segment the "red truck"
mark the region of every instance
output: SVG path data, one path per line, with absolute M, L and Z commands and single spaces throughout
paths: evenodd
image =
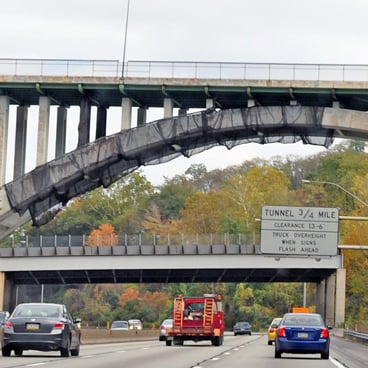
M 197 341 L 209 340 L 215 346 L 220 346 L 223 342 L 225 326 L 224 321 L 224 314 L 222 308 L 222 299 L 221 295 L 215 294 L 205 294 L 201 297 L 184 297 L 180 295 L 174 299 L 173 314 L 173 326 L 166 331 L 166 346 L 177 345 L 183 345 L 185 340 Z

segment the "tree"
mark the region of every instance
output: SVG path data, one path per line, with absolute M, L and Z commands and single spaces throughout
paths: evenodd
M 102 224 L 98 229 L 94 229 L 90 234 L 87 239 L 86 244 L 89 246 L 108 246 L 117 245 L 119 242 L 118 235 L 117 235 L 113 226 L 109 224 Z

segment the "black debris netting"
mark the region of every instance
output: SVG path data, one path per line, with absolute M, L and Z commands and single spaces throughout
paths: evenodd
M 211 109 L 188 115 L 159 120 L 154 122 L 99 139 L 51 161 L 43 165 L 5 185 L 11 209 L 22 215 L 29 209 L 34 225 L 39 226 L 51 220 L 60 209 L 71 199 L 101 186 L 107 187 L 120 178 L 143 165 L 153 165 L 169 161 L 181 155 L 189 157 L 218 145 L 223 145 L 230 149 L 235 146 L 252 142 L 261 144 L 274 143 L 294 143 L 300 140 L 307 144 L 329 147 L 333 142 L 333 130 L 321 128 L 324 107 L 283 106 L 243 108 L 242 109 L 220 110 Z

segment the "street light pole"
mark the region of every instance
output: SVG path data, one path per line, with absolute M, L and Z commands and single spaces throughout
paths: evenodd
M 122 69 L 122 80 L 124 81 L 125 63 L 126 46 L 127 38 L 128 24 L 129 14 L 130 0 L 128 0 L 127 7 L 126 17 L 125 24 L 124 42 L 123 48 L 123 52 Z
M 308 180 L 304 180 L 303 178 L 302 183 L 310 183 L 323 184 L 332 185 L 338 187 L 338 188 L 351 196 L 366 207 L 368 208 L 368 203 L 367 203 L 358 197 L 354 194 L 350 192 L 340 185 L 336 183 L 327 181 Z

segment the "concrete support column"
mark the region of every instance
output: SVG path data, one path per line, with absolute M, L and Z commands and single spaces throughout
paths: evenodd
M 16 150 L 15 148 L 14 161 L 14 178 L 17 178 L 25 173 L 25 165 L 26 147 L 27 125 L 28 111 L 28 107 L 23 105 L 24 106 L 18 106 L 17 110 L 16 123 L 15 144 Z
M 131 128 L 132 124 L 131 125 L 132 113 L 132 101 L 130 98 L 124 97 L 122 99 L 122 105 L 121 103 L 122 109 L 121 126 L 121 130 L 126 130 Z
M 213 98 L 207 98 L 206 101 L 206 109 L 214 108 L 215 106 L 215 102 Z
M 325 281 L 323 280 L 322 282 L 318 283 L 317 282 L 316 294 L 317 292 L 316 307 L 316 312 L 320 314 L 325 318 Z
M 59 157 L 65 154 L 66 148 L 66 138 L 67 116 L 67 108 L 63 106 L 59 106 L 57 112 L 57 118 L 56 135 L 55 156 L 55 157 Z
M 80 119 L 78 129 L 78 147 L 80 147 L 88 143 L 89 143 L 90 133 L 90 125 L 91 109 L 91 105 L 90 101 L 87 97 L 83 96 L 81 100 L 80 105 Z
M 326 281 L 326 293 L 325 312 L 326 310 L 325 319 L 327 325 L 334 326 L 335 324 L 335 293 L 336 277 L 334 273 L 333 275 L 329 276 Z
M 146 124 L 147 120 L 147 109 L 142 107 L 141 106 L 138 110 L 137 119 L 137 126 L 141 126 Z
M 169 118 L 173 117 L 173 115 L 174 101 L 170 98 L 164 98 L 164 118 Z
M 107 113 L 107 111 L 106 107 L 98 107 L 97 111 L 96 130 L 96 139 L 107 136 L 106 135 Z
M 248 99 L 247 104 L 247 106 L 248 108 L 256 106 L 255 105 L 255 100 L 253 99 Z
M 7 148 L 8 135 L 9 123 L 9 106 L 10 104 L 8 96 L 0 96 L 0 186 L 4 185 L 6 180 L 6 176 Z
M 336 270 L 336 295 L 335 318 L 335 327 L 344 327 L 345 319 L 345 311 L 346 289 L 346 269 L 342 268 Z
M 47 162 L 48 141 L 49 137 L 50 113 L 50 109 L 51 101 L 49 97 L 43 96 L 39 96 L 39 111 L 38 130 L 37 153 L 36 162 L 36 166 L 42 165 Z
M 188 109 L 182 108 L 180 108 L 178 112 L 179 117 L 180 116 L 184 116 L 187 115 Z

